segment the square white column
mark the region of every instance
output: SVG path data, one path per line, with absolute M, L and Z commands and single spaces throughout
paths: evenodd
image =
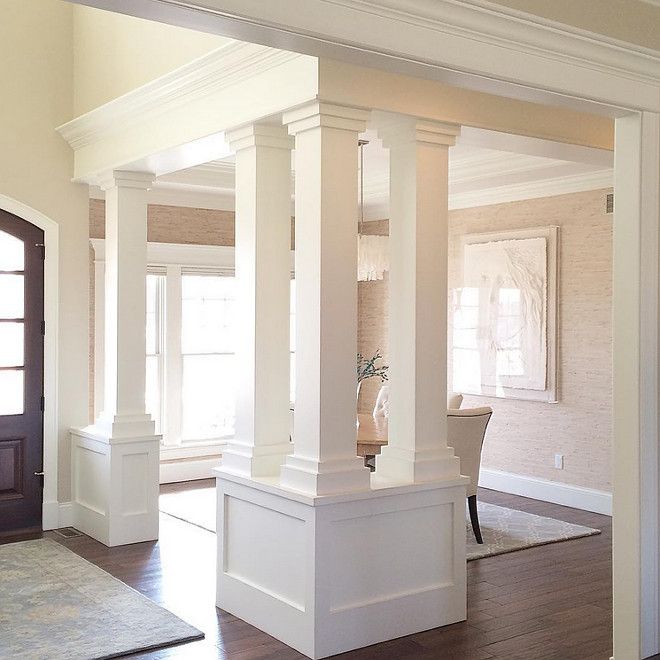
M 295 137 L 296 327 L 296 394 L 294 424 L 294 453 L 287 458 L 281 473 L 281 486 L 315 495 L 323 495 L 369 489 L 369 473 L 356 453 L 357 246 L 358 192 L 358 133 L 365 129 L 368 112 L 358 109 L 315 102 L 284 114 L 283 121 Z
M 228 132 L 227 140 L 236 154 L 236 261 L 238 334 L 236 348 L 238 379 L 235 435 L 223 453 L 223 470 L 249 477 L 277 476 L 285 457 L 293 448 L 289 438 L 289 382 L 290 376 L 289 323 L 291 262 L 291 150 L 294 142 L 284 127 L 272 125 L 251 125 Z
M 459 475 L 459 462 L 452 449 L 447 447 L 446 399 L 447 389 L 447 255 L 448 229 L 448 154 L 461 128 L 455 125 L 433 123 L 397 115 L 378 113 L 374 118 L 384 145 L 390 149 L 390 240 L 389 308 L 390 407 L 388 429 L 388 443 L 376 460 L 376 477 L 388 480 L 413 483 L 454 478 Z
M 106 241 L 104 335 L 104 397 L 103 410 L 93 425 L 84 429 L 72 429 L 72 499 L 74 526 L 107 545 L 118 545 L 156 539 L 158 535 L 158 477 L 160 436 L 154 434 L 154 422 L 145 409 L 146 345 L 146 297 L 147 191 L 154 179 L 151 173 L 114 171 L 101 181 L 106 194 Z

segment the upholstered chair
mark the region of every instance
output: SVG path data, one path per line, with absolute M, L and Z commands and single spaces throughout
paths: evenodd
M 389 385 L 383 385 L 379 390 L 373 412 L 373 417 L 378 418 L 382 417 L 387 418 L 389 415 Z
M 467 498 L 472 528 L 478 544 L 483 543 L 478 517 L 477 504 L 477 493 L 482 449 L 487 427 L 492 414 L 492 407 L 481 407 L 472 409 L 448 410 L 447 421 L 448 445 L 453 447 L 455 454 L 459 457 L 461 474 L 470 477 L 470 483 L 467 488 Z
M 463 395 L 458 393 L 448 392 L 447 403 L 447 407 L 449 410 L 460 409 L 463 399 Z

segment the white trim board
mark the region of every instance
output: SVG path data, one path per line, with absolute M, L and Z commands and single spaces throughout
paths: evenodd
M 490 489 L 588 511 L 611 516 L 612 512 L 612 494 L 608 492 L 506 472 L 482 468 L 480 472 L 479 486 Z
M 221 464 L 221 455 L 210 457 L 200 458 L 192 460 L 161 461 L 160 466 L 160 475 L 159 484 L 173 483 L 212 478 L 216 476 L 213 472 L 213 468 L 218 468 Z

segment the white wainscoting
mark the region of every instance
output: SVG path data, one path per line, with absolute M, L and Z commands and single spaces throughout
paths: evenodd
M 465 479 L 375 489 L 371 491 L 316 498 L 285 489 L 264 480 L 257 482 L 217 470 L 217 525 L 218 535 L 217 606 L 254 625 L 315 660 L 350 650 L 466 619 L 465 504 Z
M 612 494 L 608 492 L 531 477 L 500 471 L 481 468 L 479 484 L 482 487 L 580 509 L 606 515 L 612 515 Z

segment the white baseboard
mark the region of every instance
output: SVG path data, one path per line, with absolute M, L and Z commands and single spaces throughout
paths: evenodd
M 482 487 L 531 498 L 606 515 L 612 515 L 612 494 L 608 492 L 556 482 L 500 471 L 481 468 L 479 484 Z
M 214 478 L 213 469 L 219 467 L 221 460 L 220 456 L 193 459 L 169 461 L 161 461 L 160 466 L 160 484 L 173 483 L 210 478 Z
M 42 527 L 45 530 L 49 530 L 72 526 L 73 522 L 73 511 L 71 502 L 65 502 L 61 503 L 56 501 L 43 502 Z

